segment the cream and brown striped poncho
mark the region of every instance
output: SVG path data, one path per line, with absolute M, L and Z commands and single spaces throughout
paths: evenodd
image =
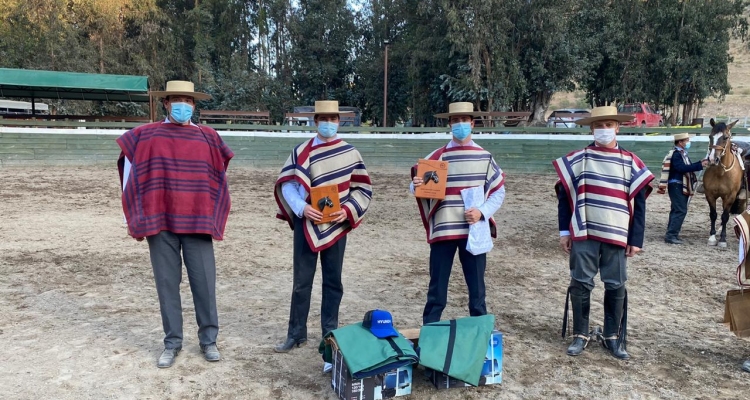
M 448 162 L 448 176 L 446 188 L 446 197 L 442 200 L 416 198 L 419 210 L 426 233 L 428 243 L 432 243 L 445 240 L 464 239 L 468 237 L 469 226 L 464 217 L 465 210 L 460 191 L 463 189 L 480 186 L 484 188 L 485 200 L 504 185 L 504 174 L 489 152 L 477 146 L 458 146 L 449 148 L 445 146 L 436 150 L 425 158 L 431 160 L 440 160 Z M 489 221 L 492 228 L 492 238 L 496 237 L 494 227 L 496 222 L 491 217 Z
M 331 185 L 338 185 L 341 206 L 349 218 L 341 223 L 316 225 L 305 218 L 305 235 L 311 249 L 316 252 L 326 249 L 361 223 L 370 203 L 372 194 L 371 182 L 360 153 L 351 145 L 340 139 L 313 146 L 314 139 L 309 139 L 295 148 L 283 167 L 275 185 L 275 198 L 279 207 L 277 218 L 287 221 L 293 230 L 293 212 L 282 195 L 281 187 L 283 183 L 294 180 L 303 186 L 308 193 L 308 204 L 311 187 Z
M 552 162 L 571 206 L 572 216 L 570 226 L 572 240 L 582 240 L 593 239 L 623 247 L 627 246 L 630 223 L 633 216 L 633 205 L 636 194 L 646 186 L 648 190 L 647 195 L 651 190 L 649 183 L 654 179 L 653 175 L 636 155 L 623 149 L 592 146 L 571 153 Z

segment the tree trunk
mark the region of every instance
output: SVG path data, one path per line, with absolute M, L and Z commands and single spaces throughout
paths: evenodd
M 99 35 L 99 43 L 100 69 L 100 73 L 103 74 L 105 73 L 104 60 L 104 50 L 103 39 L 103 35 Z
M 531 113 L 529 120 L 529 126 L 544 126 L 546 123 L 545 115 L 550 103 L 551 99 L 553 93 L 549 91 L 538 91 L 531 99 Z
M 668 122 L 672 125 L 676 125 L 676 118 L 679 112 L 679 98 L 680 88 L 678 87 L 675 91 L 673 101 L 672 110 L 672 114 L 670 117 L 670 122 Z

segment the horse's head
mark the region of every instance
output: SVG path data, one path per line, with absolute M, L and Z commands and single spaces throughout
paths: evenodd
M 722 122 L 717 124 L 712 117 L 710 121 L 712 128 L 709 138 L 709 149 L 710 153 L 709 158 L 711 162 L 716 164 L 719 163 L 720 158 L 725 155 L 731 145 L 731 130 L 738 120 L 728 124 Z M 717 137 L 714 145 L 714 139 L 717 135 Z

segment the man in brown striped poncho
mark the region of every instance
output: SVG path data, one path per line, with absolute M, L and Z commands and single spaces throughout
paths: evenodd
M 430 259 L 429 264 L 430 278 L 427 299 L 423 314 L 423 324 L 438 322 L 447 303 L 448 285 L 453 262 L 456 252 L 458 252 L 469 294 L 469 312 L 471 316 L 487 315 L 485 299 L 485 285 L 484 278 L 486 263 L 486 254 L 475 255 L 466 250 L 469 226 L 483 219 L 488 219 L 491 227 L 492 237 L 495 237 L 495 223 L 492 216 L 501 206 L 505 196 L 504 174 L 490 153 L 472 141 L 471 132 L 474 126 L 474 117 L 485 113 L 473 112 L 473 104 L 468 102 L 450 103 L 448 113 L 438 114 L 437 118 L 448 118 L 453 137 L 449 143 L 428 155 L 426 159 L 448 161 L 448 175 L 445 200 L 436 200 L 416 198 L 430 248 Z M 473 187 L 484 187 L 485 202 L 477 208 L 465 209 L 460 190 Z M 411 185 L 411 191 L 423 184 L 423 177 L 414 176 Z
M 282 169 L 275 186 L 275 198 L 279 208 L 277 217 L 288 222 L 293 231 L 293 286 L 288 330 L 285 342 L 276 346 L 274 351 L 284 353 L 307 342 L 307 321 L 310 305 L 312 286 L 319 254 L 321 259 L 323 286 L 321 310 L 321 325 L 323 338 L 329 332 L 337 328 L 339 307 L 343 294 L 341 276 L 347 233 L 359 225 L 368 209 L 372 194 L 371 182 L 360 154 L 355 148 L 337 137 L 340 113 L 337 101 L 316 101 L 314 117 L 318 129 L 317 135 L 295 147 Z M 341 209 L 331 223 L 313 224 L 322 218 L 322 213 L 310 205 L 310 187 L 338 185 Z
M 619 114 L 615 106 L 602 106 L 592 109 L 590 117 L 575 122 L 581 126 L 590 126 L 595 142 L 582 149 L 570 153 L 553 161 L 559 180 L 555 186 L 558 199 L 558 223 L 561 247 L 569 256 L 570 281 L 563 322 L 563 338 L 567 333 L 568 311 L 568 298 L 572 304 L 573 324 L 573 340 L 567 350 L 569 356 L 581 355 L 593 337 L 600 339 L 603 346 L 616 358 L 627 361 L 630 357 L 626 350 L 627 316 L 627 257 L 632 257 L 641 251 L 644 243 L 646 200 L 652 189 L 649 183 L 655 178 L 638 156 L 622 148 L 616 140 L 620 122 L 632 121 L 632 115 Z M 594 278 L 598 273 L 604 285 L 604 325 L 602 334 L 589 330 L 590 296 L 595 285 Z

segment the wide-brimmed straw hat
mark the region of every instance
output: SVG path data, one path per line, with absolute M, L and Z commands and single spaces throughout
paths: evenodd
M 474 117 L 488 115 L 488 112 L 474 111 L 473 103 L 469 102 L 455 102 L 449 104 L 448 112 L 446 113 L 435 114 L 434 116 L 437 118 L 449 118 L 456 115 L 466 115 Z
M 166 90 L 162 91 L 153 91 L 149 93 L 157 98 L 165 98 L 171 95 L 180 95 L 193 97 L 196 100 L 205 100 L 213 98 L 208 94 L 200 92 L 195 92 L 194 84 L 192 82 L 188 81 L 173 80 L 166 83 Z
M 634 116 L 629 114 L 619 114 L 616 107 L 612 106 L 599 106 L 601 107 L 596 107 L 591 110 L 591 116 L 586 118 L 581 119 L 574 121 L 578 125 L 585 126 L 597 121 L 610 120 L 620 122 L 626 122 L 634 120 Z
M 321 115 L 322 114 L 344 114 L 348 112 L 339 110 L 339 102 L 335 100 L 322 100 L 320 101 L 315 101 L 315 106 L 313 112 L 305 112 L 301 114 Z
M 687 133 L 678 133 L 674 135 L 673 138 L 674 141 L 678 141 L 690 138 L 694 136 Z

